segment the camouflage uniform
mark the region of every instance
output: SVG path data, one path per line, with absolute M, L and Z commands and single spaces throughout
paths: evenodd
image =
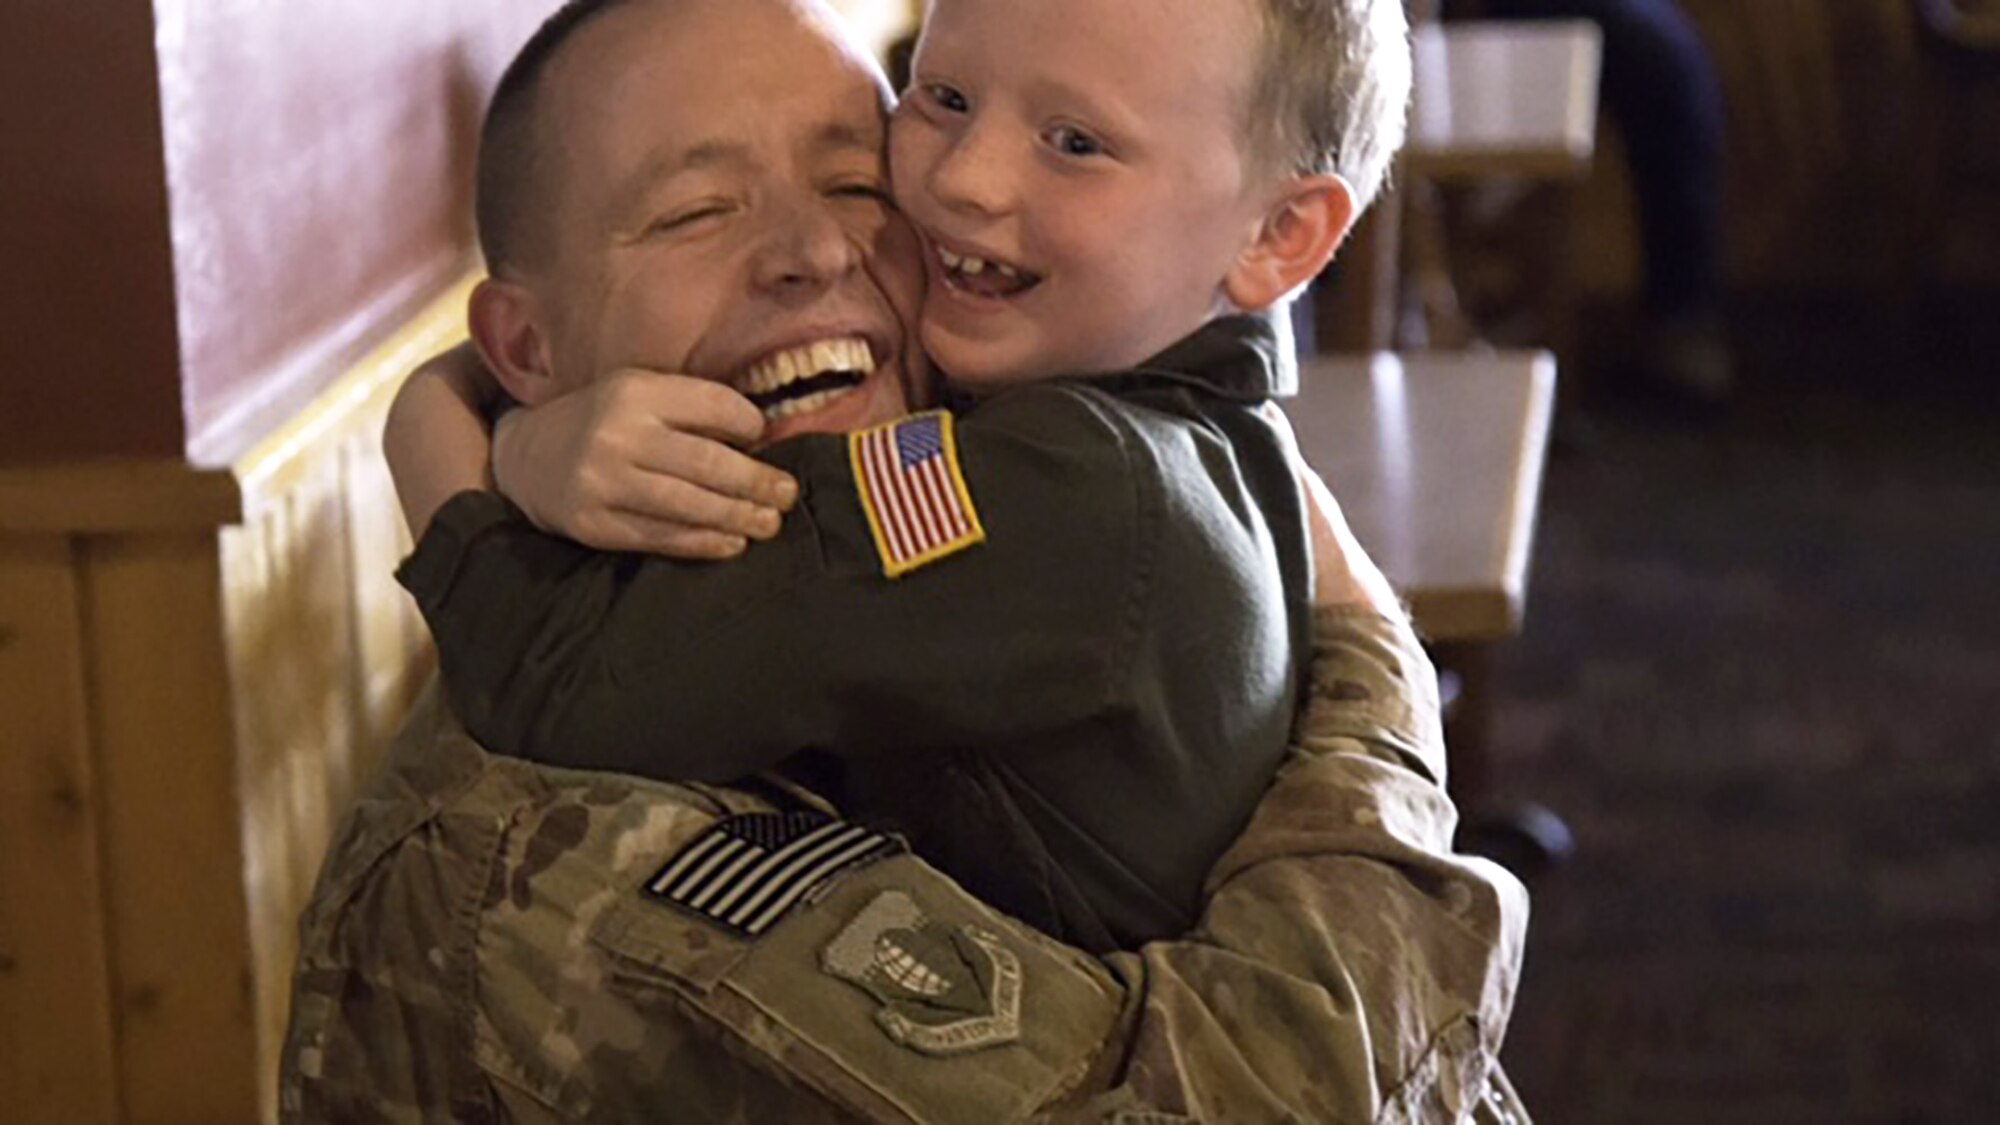
M 840 873 L 753 941 L 645 893 L 662 864 L 723 820 L 771 812 L 770 795 L 549 769 L 484 754 L 430 696 L 409 724 L 379 778 L 343 824 L 306 917 L 282 1085 L 286 1121 L 786 1121 L 1341 1122 L 1526 1121 L 1496 1063 L 1518 971 L 1527 902 L 1520 885 L 1491 864 L 1449 854 L 1455 812 L 1444 794 L 1434 675 L 1406 626 L 1364 613 L 1320 613 L 1310 698 L 1291 757 L 1247 829 L 1212 872 L 1200 926 L 1185 938 L 1095 960 L 990 910 L 912 856 L 900 854 Z

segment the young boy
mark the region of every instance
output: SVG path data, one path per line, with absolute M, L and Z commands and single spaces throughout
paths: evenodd
M 801 481 L 803 505 L 772 541 L 721 567 L 600 555 L 534 532 L 486 497 L 466 496 L 445 507 L 404 573 L 438 638 L 446 682 L 469 729 L 491 748 L 555 764 L 697 779 L 732 779 L 782 762 L 839 791 L 844 808 L 905 830 L 918 850 L 991 903 L 1087 948 L 1130 947 L 1189 927 L 1203 877 L 1264 790 L 1286 746 L 1307 630 L 1311 571 L 1296 475 L 1265 403 L 1292 378 L 1280 335 L 1269 313 L 1324 266 L 1397 142 L 1408 64 L 1395 0 L 936 0 L 890 143 L 896 199 L 924 236 L 929 287 L 920 331 L 957 407 L 840 439 L 811 435 L 764 452 Z M 845 360 L 809 349 L 717 374 L 779 414 L 803 395 L 840 397 Z M 480 341 L 506 383 L 507 350 Z

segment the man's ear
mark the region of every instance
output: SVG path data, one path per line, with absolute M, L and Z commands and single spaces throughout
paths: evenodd
M 1312 280 L 1329 262 L 1351 228 L 1355 217 L 1354 195 L 1345 181 L 1335 174 L 1295 176 L 1283 184 L 1278 197 L 1265 214 L 1250 244 L 1242 250 L 1223 282 L 1224 292 L 1233 305 L 1248 312 L 1268 309 Z
M 550 335 L 539 298 L 524 284 L 489 277 L 478 284 L 469 300 L 468 319 L 471 338 L 497 382 L 515 401 L 534 406 L 557 395 Z

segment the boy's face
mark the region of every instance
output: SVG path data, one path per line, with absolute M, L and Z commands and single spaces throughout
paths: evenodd
M 1196 329 L 1221 309 L 1220 282 L 1257 231 L 1266 204 L 1241 145 L 1261 26 L 1254 0 L 934 0 L 915 58 L 912 79 L 891 128 L 891 165 L 898 204 L 924 237 L 929 284 L 921 336 L 933 360 L 959 385 L 974 390 L 1060 374 L 1130 368 Z
M 810 396 L 767 408 L 770 441 L 804 430 L 842 431 L 900 415 L 922 360 L 913 335 L 921 292 L 917 242 L 889 205 L 882 157 L 885 125 L 880 73 L 782 0 L 680 0 L 673 4 L 633 4 L 598 18 L 556 62 L 543 119 L 551 158 L 560 162 L 552 214 L 552 264 L 530 282 L 547 314 L 550 364 L 565 389 L 628 366 L 717 378 L 754 397 L 784 378 Z M 815 371 L 861 368 L 807 382 Z

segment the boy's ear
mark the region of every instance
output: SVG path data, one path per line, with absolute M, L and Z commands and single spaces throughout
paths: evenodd
M 1323 270 L 1348 233 L 1356 216 L 1353 192 L 1337 174 L 1294 176 L 1283 185 L 1280 195 L 1265 214 L 1250 244 L 1240 253 L 1223 283 L 1225 294 L 1236 307 L 1250 312 L 1270 308 L 1309 282 Z
M 468 319 L 471 338 L 497 382 L 515 401 L 534 406 L 558 394 L 548 331 L 539 299 L 529 288 L 517 282 L 488 278 L 478 283 L 469 300 Z

